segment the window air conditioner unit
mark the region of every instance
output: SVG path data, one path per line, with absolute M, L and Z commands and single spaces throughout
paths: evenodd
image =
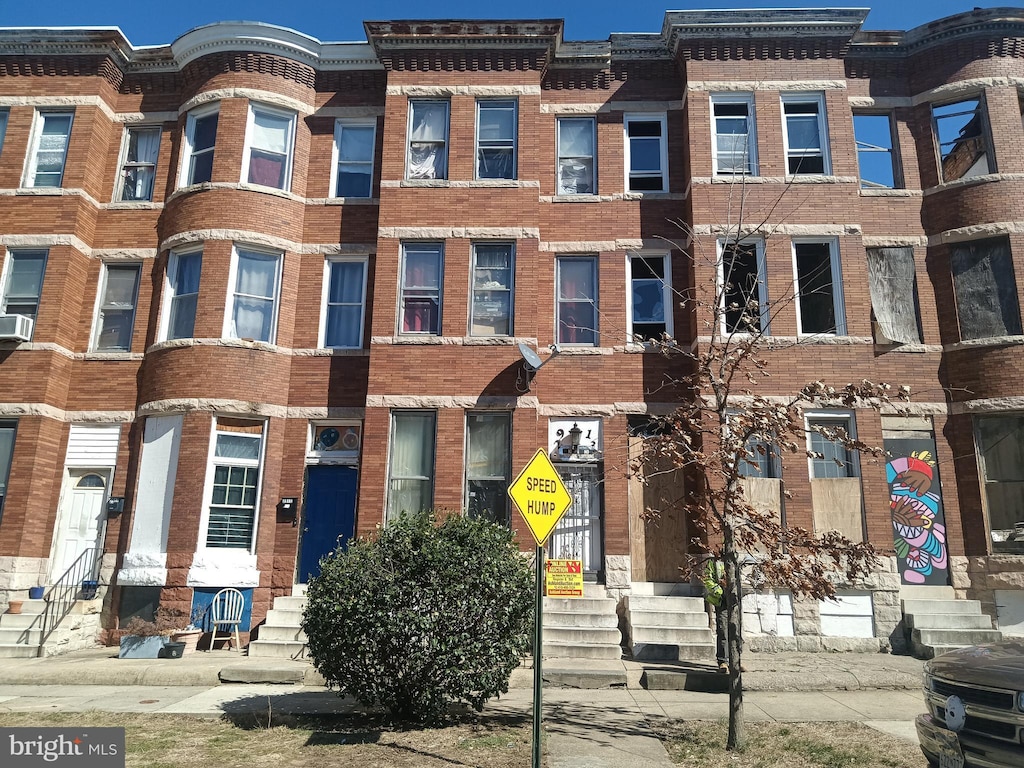
M 23 315 L 12 314 L 10 315 L 0 315 L 0 340 L 29 341 L 32 335 L 33 319 Z

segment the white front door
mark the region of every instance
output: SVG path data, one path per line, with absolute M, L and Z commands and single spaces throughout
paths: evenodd
M 105 503 L 110 469 L 68 469 L 65 481 L 65 489 L 62 495 L 55 534 L 50 576 L 51 583 L 59 579 L 84 551 L 100 546 L 105 518 Z

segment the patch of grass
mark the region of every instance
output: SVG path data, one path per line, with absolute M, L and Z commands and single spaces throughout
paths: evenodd
M 843 768 L 925 768 L 927 763 L 916 744 L 869 728 L 859 723 L 747 723 L 748 738 L 746 749 L 742 751 L 726 751 L 728 724 L 722 721 L 683 721 L 674 723 L 659 733 L 673 761 L 691 768 Z

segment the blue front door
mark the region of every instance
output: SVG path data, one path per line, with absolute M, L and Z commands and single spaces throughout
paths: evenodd
M 307 470 L 305 505 L 302 521 L 301 545 L 299 579 L 301 583 L 307 582 L 311 576 L 319 574 L 319 562 L 322 557 L 334 551 L 339 544 L 344 545 L 354 536 L 357 470 L 353 467 L 343 466 L 309 466 Z

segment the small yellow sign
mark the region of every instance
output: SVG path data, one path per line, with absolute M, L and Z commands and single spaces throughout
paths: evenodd
M 539 546 L 543 546 L 558 521 L 571 504 L 572 499 L 544 449 L 539 449 L 508 489 L 508 494 L 519 510 Z
M 577 598 L 583 598 L 583 572 L 581 560 L 550 559 L 546 561 L 546 593 L 548 597 Z

